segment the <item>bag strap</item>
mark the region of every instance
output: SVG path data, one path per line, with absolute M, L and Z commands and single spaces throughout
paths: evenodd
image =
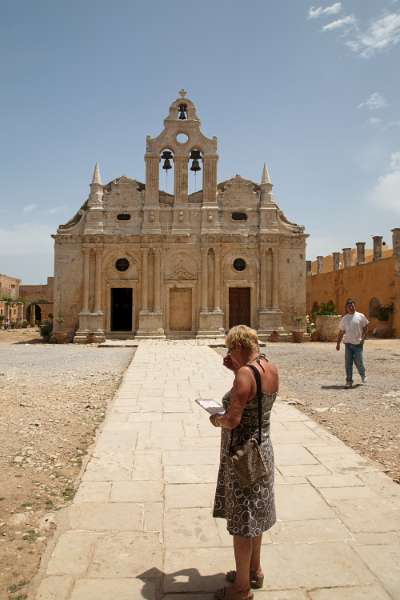
M 248 364 L 247 365 L 252 371 L 254 375 L 256 383 L 257 390 L 256 395 L 257 399 L 258 415 L 258 441 L 261 446 L 262 439 L 262 394 L 261 377 L 259 371 L 254 365 Z M 229 450 L 229 454 L 232 448 L 233 442 L 233 434 L 235 430 L 234 428 L 231 432 Z
M 258 409 L 258 424 L 259 428 L 258 435 L 258 441 L 261 446 L 262 438 L 262 392 L 261 377 L 259 371 L 254 365 L 248 364 L 247 365 L 252 371 L 254 375 L 256 381 L 257 391 L 256 393 Z

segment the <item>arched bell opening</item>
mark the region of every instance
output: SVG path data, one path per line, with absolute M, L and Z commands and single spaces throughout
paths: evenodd
M 161 152 L 160 157 L 160 164 L 159 175 L 160 189 L 165 192 L 169 194 L 174 194 L 174 181 L 175 171 L 174 154 L 172 150 L 167 148 Z
M 198 191 L 202 189 L 202 185 L 203 157 L 201 150 L 194 148 L 190 152 L 188 165 L 189 167 L 189 193 L 193 193 Z
M 181 102 L 177 107 L 177 116 L 178 120 L 187 120 L 188 118 L 188 107 L 186 102 Z

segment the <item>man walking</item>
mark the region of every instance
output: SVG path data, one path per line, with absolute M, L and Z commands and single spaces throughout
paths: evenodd
M 351 388 L 353 384 L 353 361 L 361 377 L 362 383 L 366 383 L 366 379 L 365 368 L 363 358 L 363 346 L 367 333 L 369 321 L 364 314 L 356 311 L 355 302 L 351 299 L 347 299 L 345 306 L 346 313 L 342 318 L 340 324 L 340 328 L 337 340 L 336 350 L 339 351 L 342 338 L 345 345 L 345 352 L 346 388 Z

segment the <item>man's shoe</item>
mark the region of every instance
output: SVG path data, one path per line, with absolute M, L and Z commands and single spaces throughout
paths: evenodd
M 360 378 L 362 379 L 361 380 L 362 384 L 366 384 L 367 382 L 367 377 L 365 376 Z
M 352 384 L 353 386 L 352 382 L 346 382 L 345 386 L 343 386 L 347 389 L 352 388 Z

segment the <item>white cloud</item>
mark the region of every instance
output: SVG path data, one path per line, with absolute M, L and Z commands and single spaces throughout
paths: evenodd
M 395 152 L 391 154 L 390 161 L 390 171 L 386 174 L 379 177 L 377 182 L 371 192 L 370 197 L 371 202 L 376 206 L 396 212 L 400 214 L 400 152 Z
M 37 204 L 29 204 L 23 207 L 23 212 L 25 213 L 29 213 L 36 209 L 37 208 Z
M 315 7 L 310 7 L 308 14 L 308 18 L 311 19 L 317 18 L 324 15 L 332 15 L 337 14 L 341 11 L 342 7 L 342 2 L 337 2 L 325 8 L 321 7 L 313 8 Z
M 339 29 L 345 28 L 352 27 L 355 25 L 356 21 L 355 17 L 353 15 L 349 15 L 333 21 L 322 27 L 322 31 L 333 31 Z
M 373 92 L 367 99 L 359 104 L 357 108 L 366 108 L 370 110 L 378 110 L 384 108 L 388 105 L 386 100 L 382 94 L 378 92 Z
M 46 211 L 45 210 L 46 214 L 51 214 L 49 215 L 55 214 L 63 211 L 67 209 L 66 205 L 60 205 L 51 208 Z
M 391 13 L 386 13 L 371 24 L 365 32 L 358 31 L 355 38 L 346 42 L 347 46 L 361 56 L 367 58 L 375 54 L 375 52 L 383 50 L 400 43 L 400 12 L 393 12 Z
M 21 223 L 4 229 L 0 229 L 0 256 L 27 256 L 43 254 L 50 252 L 53 244 L 53 240 L 50 236 L 54 233 L 56 228 L 49 225 L 34 223 Z
M 382 123 L 382 119 L 378 117 L 371 117 L 368 119 L 368 123 L 373 126 L 377 126 L 381 124 Z
M 400 170 L 400 152 L 395 152 L 391 154 L 390 164 L 390 168 L 393 170 Z

